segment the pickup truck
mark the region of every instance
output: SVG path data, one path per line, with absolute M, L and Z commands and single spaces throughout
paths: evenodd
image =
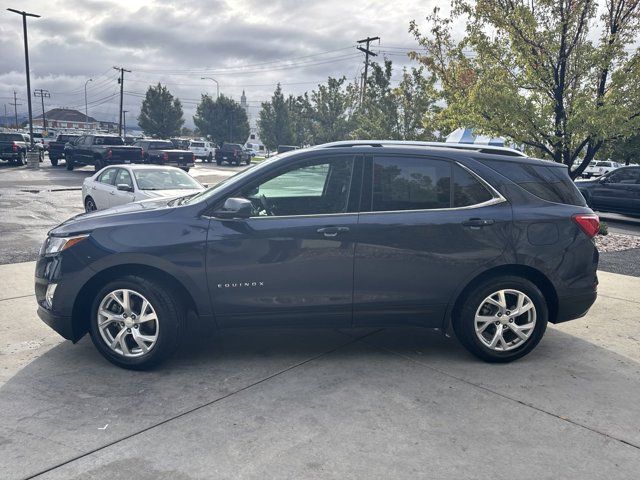
M 108 135 L 83 135 L 76 140 L 70 147 L 66 149 L 66 166 L 67 170 L 71 170 L 78 165 L 94 165 L 95 171 L 100 171 L 105 165 L 120 164 L 143 163 L 142 150 L 140 147 L 132 146 L 126 146 L 122 138 L 118 136 Z
M 215 154 L 215 148 L 211 142 L 205 141 L 194 140 L 189 143 L 188 150 L 192 152 L 195 157 L 207 162 L 212 162 Z
M 67 143 L 79 137 L 79 135 L 67 134 L 59 134 L 55 140 L 50 142 L 48 147 L 49 157 L 50 161 L 53 166 L 57 166 L 60 159 L 64 159 L 66 154 L 65 147 Z
M 0 159 L 5 160 L 18 165 L 22 165 L 26 164 L 26 154 L 29 149 L 30 144 L 28 135 L 20 133 L 0 133 Z
M 239 144 L 227 143 L 223 143 L 220 148 L 216 149 L 215 157 L 217 165 L 221 165 L 225 161 L 229 163 L 239 165 L 243 162 L 249 165 L 251 162 L 251 155 Z
M 178 149 L 176 149 L 171 141 L 165 140 L 139 140 L 133 145 L 142 148 L 143 159 L 144 163 L 153 164 L 175 166 L 187 172 L 194 166 L 195 160 L 195 156 L 192 152 Z

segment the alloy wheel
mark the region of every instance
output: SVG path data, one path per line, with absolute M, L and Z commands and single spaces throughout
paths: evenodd
M 528 341 L 534 331 L 536 323 L 536 307 L 532 300 L 523 292 L 513 289 L 504 289 L 495 292 L 485 298 L 481 303 L 476 312 L 474 325 L 476 335 L 483 345 L 492 350 L 499 351 L 508 351 L 519 347 Z
M 125 357 L 139 357 L 146 354 L 153 349 L 157 342 L 159 329 L 159 322 L 154 308 L 148 300 L 140 293 L 129 289 L 118 289 L 107 294 L 102 300 L 98 308 L 96 320 L 100 334 L 104 342 L 113 352 Z

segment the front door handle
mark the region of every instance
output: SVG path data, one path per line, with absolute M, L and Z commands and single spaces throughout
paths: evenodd
M 462 225 L 474 228 L 478 228 L 494 224 L 496 222 L 492 219 L 471 218 L 471 219 L 462 222 Z
M 340 233 L 344 233 L 349 232 L 350 229 L 347 227 L 337 227 L 333 226 L 331 227 L 325 227 L 319 228 L 317 229 L 317 233 L 321 233 L 322 234 L 326 237 L 335 237 Z

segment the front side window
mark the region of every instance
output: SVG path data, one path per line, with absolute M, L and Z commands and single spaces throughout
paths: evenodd
M 386 157 L 382 156 L 374 158 L 373 171 L 373 187 L 372 210 L 377 211 L 423 210 L 430 209 L 449 208 L 451 204 L 451 164 L 446 161 L 416 157 Z
M 632 168 L 624 168 L 615 171 L 605 178 L 607 183 L 632 184 L 640 183 L 640 169 Z
M 110 185 L 113 185 L 115 176 L 116 174 L 116 170 L 115 168 L 111 168 L 106 170 L 98 177 L 98 182 Z
M 254 216 L 278 216 L 332 214 L 347 213 L 350 187 L 353 173 L 354 161 L 353 156 L 318 159 L 300 163 L 272 177 L 253 184 L 242 190 L 237 196 L 249 199 L 254 207 Z
M 133 188 L 133 184 L 130 172 L 127 170 L 123 169 L 119 169 L 118 173 L 117 174 L 115 183 L 118 185 L 124 184 L 130 187 L 131 188 Z

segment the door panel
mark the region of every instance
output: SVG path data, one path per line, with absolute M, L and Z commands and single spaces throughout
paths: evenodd
M 350 325 L 352 304 L 354 233 L 357 222 L 357 213 L 322 217 L 270 217 L 228 221 L 212 219 L 210 224 L 207 253 L 207 272 L 212 300 L 219 325 L 223 327 L 270 324 L 329 325 L 345 327 Z M 317 231 L 326 227 L 340 227 L 350 229 L 331 237 Z
M 121 184 L 125 184 L 133 188 L 133 181 L 128 170 L 120 168 L 117 173 L 113 187 L 109 193 L 111 200 L 110 206 L 116 206 L 126 204 L 134 201 L 135 196 L 134 192 L 123 191 L 117 190 L 117 185 Z
M 638 183 L 640 180 L 640 169 L 634 168 L 621 168 L 608 175 L 593 189 L 591 200 L 594 208 L 606 210 L 625 212 L 632 212 L 636 211 L 640 208 L 639 187 Z

